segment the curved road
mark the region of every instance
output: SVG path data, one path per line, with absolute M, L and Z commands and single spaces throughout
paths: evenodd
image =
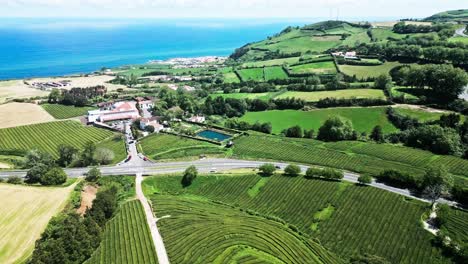
M 455 37 L 456 36 L 468 37 L 468 34 L 467 36 L 464 32 L 466 28 L 466 26 L 465 26 L 463 27 L 462 27 L 458 29 L 456 29 L 455 33 Z

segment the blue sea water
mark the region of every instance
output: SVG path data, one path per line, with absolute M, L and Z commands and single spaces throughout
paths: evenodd
M 155 59 L 164 59 L 176 57 L 191 57 L 211 55 L 226 56 L 232 53 L 234 49 L 250 42 L 261 40 L 278 32 L 289 25 L 303 25 L 315 20 L 292 21 L 288 20 L 202 20 L 190 19 L 180 20 L 176 19 L 162 20 L 121 20 L 37 19 L 10 19 L 2 18 L 0 22 L 0 79 L 13 79 L 44 76 L 58 76 L 70 74 L 91 72 L 102 67 L 112 67 L 131 64 L 140 64 Z

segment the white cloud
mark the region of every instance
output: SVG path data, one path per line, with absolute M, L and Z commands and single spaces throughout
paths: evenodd
M 108 17 L 228 17 L 325 17 L 334 16 L 338 13 L 343 17 L 423 17 L 433 13 L 450 9 L 468 8 L 468 1 L 464 0 L 340 0 L 87 0 L 86 0 L 2 0 L 7 3 L 1 5 L 0 16 L 39 16 Z

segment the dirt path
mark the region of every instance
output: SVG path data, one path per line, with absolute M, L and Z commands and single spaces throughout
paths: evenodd
M 407 108 L 410 109 L 414 109 L 428 112 L 433 113 L 450 113 L 450 111 L 438 109 L 428 107 L 420 105 L 401 104 L 400 104 L 396 104 L 391 107 Z
M 435 220 L 437 217 L 437 203 L 435 203 L 432 207 L 432 209 L 429 218 L 425 221 L 423 221 L 423 223 L 424 229 L 425 229 L 434 235 L 437 235 L 439 231 L 439 230 L 434 224 Z
M 90 185 L 86 185 L 83 189 L 81 193 L 81 204 L 79 208 L 77 209 L 77 213 L 81 215 L 82 216 L 85 214 L 87 209 L 92 207 L 93 200 L 96 198 L 96 194 L 98 190 L 99 189 L 94 186 Z
M 150 228 L 151 234 L 153 240 L 154 246 L 156 250 L 159 264 L 169 264 L 169 260 L 163 241 L 156 224 L 156 219 L 153 213 L 153 211 L 146 198 L 143 193 L 141 185 L 143 178 L 141 173 L 136 174 L 136 193 L 138 198 L 142 204 L 145 212 L 148 224 Z

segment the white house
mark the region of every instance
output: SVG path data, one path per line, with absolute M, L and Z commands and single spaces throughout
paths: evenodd
M 110 106 L 106 104 L 102 106 L 104 107 L 98 110 L 94 110 L 88 111 L 88 123 L 101 122 L 106 122 L 111 121 L 122 120 L 135 119 L 140 117 L 139 111 L 137 110 L 135 102 L 118 102 Z
M 206 119 L 204 116 L 200 116 L 196 115 L 197 116 L 193 116 L 187 119 L 188 121 L 193 122 L 200 123 L 204 123 Z

